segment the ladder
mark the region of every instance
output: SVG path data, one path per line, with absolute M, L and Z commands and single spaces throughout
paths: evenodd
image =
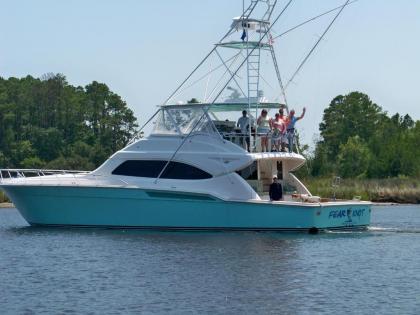
M 256 0 L 251 0 L 251 2 L 250 4 L 244 12 L 242 13 L 241 18 L 242 19 L 248 19 L 255 8 L 257 4 L 260 1 Z
M 259 48 L 253 50 L 251 54 L 249 54 L 249 49 L 248 42 L 249 38 L 248 30 L 246 35 L 247 45 L 247 54 L 248 58 L 247 60 L 248 94 L 247 96 L 249 103 L 251 98 L 258 97 L 259 79 L 260 50 Z M 250 16 L 252 12 L 255 8 L 259 1 L 257 0 L 251 0 L 250 4 L 241 17 L 243 20 L 247 20 Z M 244 27 L 244 25 L 241 26 Z M 261 39 L 261 33 L 260 36 Z
M 259 101 L 259 88 L 260 68 L 261 46 L 259 46 L 254 49 L 249 47 L 248 43 L 247 44 L 247 67 L 248 89 L 248 102 L 251 103 L 251 99 L 255 100 L 257 104 Z M 260 2 L 265 2 L 267 6 L 267 9 L 263 16 L 262 21 L 268 21 L 270 18 L 276 4 L 277 0 L 264 0 Z M 252 0 L 250 5 L 243 15 L 243 18 L 249 18 L 250 13 L 252 12 L 256 5 L 260 1 L 256 0 Z M 263 36 L 267 34 L 267 28 L 265 24 L 260 26 L 258 43 L 260 43 Z M 247 42 L 248 42 L 249 38 L 247 33 Z M 256 118 L 257 116 L 257 108 L 256 110 Z
M 260 72 L 261 50 L 261 42 L 264 36 L 266 36 L 268 32 L 267 25 L 263 22 L 269 20 L 276 4 L 277 0 L 264 0 L 260 1 L 252 0 L 250 7 L 253 5 L 255 6 L 258 2 L 265 2 L 267 6 L 267 9 L 262 19 L 262 23 L 260 25 L 258 33 L 259 35 L 257 47 L 250 47 L 249 42 L 249 37 L 247 32 L 247 46 L 247 71 L 248 113 L 251 114 L 251 104 L 255 102 L 255 118 L 258 117 L 258 114 L 260 98 L 259 86 L 260 82 Z M 256 142 L 251 135 L 251 127 L 250 129 L 249 134 L 250 140 L 250 145 L 255 151 Z M 244 14 L 243 16 L 247 18 L 250 16 Z
M 276 6 L 277 0 L 272 1 L 270 0 L 266 0 L 267 8 L 268 6 L 267 10 L 264 15 L 262 19 L 266 21 L 270 20 L 271 16 L 275 6 Z
M 247 53 L 248 57 L 247 62 L 247 66 L 248 88 L 248 96 L 249 100 L 256 100 L 258 103 L 259 91 L 260 66 L 260 62 L 261 50 L 259 46 L 253 50 Z M 248 46 L 247 50 L 251 49 Z
M 260 63 L 261 49 L 260 44 L 262 36 L 262 32 L 259 32 L 259 36 L 258 47 L 250 48 L 247 35 L 247 88 L 248 96 L 247 94 L 248 102 L 248 113 L 251 114 L 251 105 L 254 101 L 256 103 L 255 110 L 255 118 L 259 117 L 258 116 L 259 90 L 260 68 Z M 256 151 L 256 140 L 252 136 L 251 127 L 249 131 L 250 143 L 251 151 Z M 256 119 L 253 123 L 256 124 Z

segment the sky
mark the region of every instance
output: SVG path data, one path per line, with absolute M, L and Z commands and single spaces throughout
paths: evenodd
M 46 73 L 63 73 L 71 85 L 85 85 L 95 80 L 107 84 L 111 90 L 120 95 L 134 111 L 141 126 L 156 109 L 205 55 L 228 29 L 232 18 L 242 13 L 242 0 L 156 0 L 152 1 L 132 0 L 117 1 L 105 0 L 71 0 L 67 1 L 45 0 L 32 1 L 18 0 L 12 1 L 0 0 L 0 76 L 4 78 L 30 76 L 39 77 Z M 324 110 L 335 96 L 358 90 L 369 95 L 371 99 L 389 113 L 408 113 L 415 119 L 420 119 L 420 0 L 359 0 L 346 8 L 287 90 L 289 106 L 295 108 L 299 114 L 304 106 L 308 107 L 306 117 L 298 124 L 305 143 L 311 144 L 318 136 L 318 128 Z M 334 15 L 329 15 L 275 41 L 275 46 L 283 78 L 287 81 Z M 278 33 L 324 11 L 342 4 L 344 0 L 294 0 L 273 30 Z M 269 94 L 278 94 L 275 86 Z M 287 2 L 279 0 L 279 7 Z

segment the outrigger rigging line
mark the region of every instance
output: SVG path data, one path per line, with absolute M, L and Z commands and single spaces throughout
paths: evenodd
M 324 31 L 315 44 L 311 49 L 307 55 L 305 57 L 300 64 L 297 69 L 288 81 L 285 87 L 286 90 L 287 88 L 296 76 L 300 71 L 310 56 L 315 50 L 321 41 L 337 19 L 344 9 L 350 2 L 350 0 L 346 0 L 346 1 L 341 7 L 339 11 Z
M 285 31 L 274 37 L 273 36 L 273 40 L 277 39 L 307 24 L 324 16 L 328 14 L 341 9 L 345 7 L 358 1 L 360 0 L 354 0 L 347 3 L 348 4 L 341 5 L 339 6 L 324 12 L 318 15 L 304 21 Z

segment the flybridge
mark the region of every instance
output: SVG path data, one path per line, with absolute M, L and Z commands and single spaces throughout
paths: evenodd
M 311 55 L 321 40 L 346 6 L 356 1 L 347 0 L 342 5 L 311 18 L 273 37 L 272 29 L 294 1 L 287 0 L 280 6 L 278 0 L 252 0 L 239 17 L 234 18 L 227 32 L 163 103 L 157 112 L 145 124 L 131 142 L 136 140 L 145 126 L 154 118 L 158 116 L 155 126 L 166 126 L 163 130 L 167 129 L 178 133 L 185 134 L 179 130 L 183 126 L 176 126 L 178 117 L 183 116 L 182 124 L 187 125 L 190 133 L 194 132 L 203 127 L 203 121 L 207 121 L 210 126 L 212 121 L 208 117 L 209 113 L 247 110 L 249 116 L 258 117 L 260 109 L 275 109 L 284 108 L 288 115 L 288 102 L 286 96 L 286 89 Z M 274 41 L 285 34 L 294 30 L 325 15 L 338 11 L 324 32 L 289 80 L 284 85 L 282 76 L 280 72 L 274 47 Z M 270 101 L 264 97 L 262 88 L 264 84 L 279 93 L 277 102 Z M 185 99 L 196 98 L 202 101 L 198 104 L 174 105 L 181 99 Z M 247 136 L 251 139 L 251 147 L 256 147 L 256 141 L 252 136 L 252 130 L 256 130 L 256 119 L 253 118 L 251 127 Z M 272 66 L 270 71 L 262 68 L 262 64 Z M 199 97 L 198 85 L 201 85 L 203 97 Z M 229 95 L 225 94 L 227 90 L 234 91 Z M 268 56 L 268 62 L 261 61 Z M 274 80 L 267 77 L 267 75 L 274 76 Z M 222 123 L 219 119 L 212 120 Z M 203 116 L 196 119 L 200 113 Z M 185 106 L 182 111 L 180 106 Z
M 215 119 L 214 112 L 247 110 L 249 115 L 257 116 L 260 107 L 277 109 L 283 106 L 287 109 L 287 103 L 284 92 L 284 105 L 267 101 L 264 97 L 260 86 L 261 79 L 267 82 L 261 75 L 261 51 L 268 51 L 271 56 L 280 90 L 283 91 L 283 86 L 273 46 L 273 38 L 270 32 L 273 26 L 291 3 L 293 0 L 289 0 L 272 24 L 270 20 L 278 0 L 252 0 L 247 8 L 243 8 L 242 16 L 234 18 L 227 33 L 215 44 L 213 48 L 166 100 L 161 108 L 152 134 L 162 133 L 166 134 L 171 133 L 188 135 L 197 132 L 218 133 L 214 131 L 220 130 L 220 124 L 224 125 L 228 123 L 210 119 L 209 111 Z M 176 99 L 186 90 L 200 82 L 205 83 L 203 102 L 199 105 L 191 105 L 187 108 L 171 107 L 170 103 L 176 103 Z M 238 95 L 220 104 L 220 98 L 227 89 L 234 90 Z M 204 74 L 200 73 L 206 65 L 211 69 Z M 254 125 L 249 130 L 249 138 L 253 129 L 255 130 L 255 118 Z M 220 66 L 213 67 L 212 62 L 217 61 Z M 232 127 L 229 123 L 228 129 L 233 129 L 235 122 Z M 252 138 L 252 146 L 255 147 L 255 142 Z M 239 32 L 242 33 L 238 41 Z
M 275 109 L 284 108 L 285 104 L 273 103 L 234 103 L 225 102 L 223 103 L 203 103 L 181 104 L 175 104 L 161 105 L 159 109 L 155 114 L 156 118 L 154 124 L 152 135 L 188 135 L 191 133 L 211 134 L 223 137 L 226 133 L 219 129 L 221 124 L 228 127 L 233 134 L 236 123 L 232 121 L 219 121 L 214 114 L 224 112 L 236 112 L 241 111 L 247 108 L 256 109 L 261 106 L 267 109 Z M 235 137 L 239 139 L 240 135 L 236 134 Z

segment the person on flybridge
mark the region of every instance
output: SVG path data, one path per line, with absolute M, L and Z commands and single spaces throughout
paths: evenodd
M 280 114 L 276 112 L 274 120 L 272 118 L 271 125 L 272 131 L 271 136 L 271 140 L 272 152 L 280 152 L 280 147 L 281 145 L 283 149 L 283 146 L 284 138 L 286 138 L 286 125 L 284 121 L 280 118 Z
M 297 117 L 295 115 L 295 111 L 293 108 L 289 113 L 289 117 L 286 118 L 287 131 L 288 147 L 290 153 L 294 152 L 293 151 L 295 132 L 295 123 L 303 118 L 304 118 L 306 111 L 306 107 L 304 107 L 301 116 Z
M 242 113 L 242 117 L 239 118 L 237 123 L 237 127 L 239 127 L 241 131 L 241 135 L 242 143 L 243 147 L 249 152 L 250 152 L 250 142 L 249 129 L 253 122 L 252 121 L 247 115 L 247 111 L 243 109 Z
M 268 115 L 267 109 L 263 109 L 260 116 L 258 117 L 257 122 L 257 134 L 260 136 L 261 140 L 261 152 L 269 152 L 268 147 L 268 141 L 269 135 L 271 131 L 271 119 Z
M 287 129 L 287 119 L 288 119 L 287 115 L 284 114 L 284 109 L 282 106 L 279 110 L 279 118 L 282 122 L 283 120 L 284 127 L 285 125 L 284 131 L 281 138 L 281 152 L 286 152 L 286 146 L 288 145 L 287 132 L 286 127 Z

